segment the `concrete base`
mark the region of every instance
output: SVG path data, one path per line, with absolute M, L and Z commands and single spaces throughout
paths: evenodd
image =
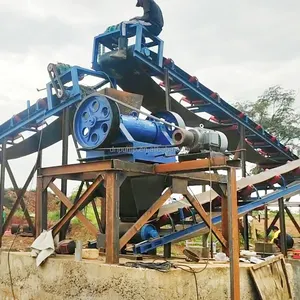
M 61 256 L 53 258 L 49 258 L 43 266 L 36 268 L 35 259 L 31 258 L 29 253 L 10 253 L 10 262 L 13 287 L 16 299 L 21 300 L 32 300 L 36 299 L 51 300 L 83 299 L 88 300 L 139 300 L 143 299 L 186 300 L 196 300 L 196 287 L 194 275 L 175 268 L 166 274 L 154 270 L 129 268 L 122 266 L 105 265 L 103 257 L 92 261 L 85 260 L 78 262 L 74 262 L 74 256 Z M 206 269 L 196 275 L 200 299 L 208 299 L 213 300 L 230 299 L 229 264 L 208 264 Z M 2 252 L 0 256 L 0 300 L 12 300 L 12 295 L 8 264 L 8 252 Z M 250 265 L 241 265 L 240 271 L 241 277 L 241 299 L 259 299 L 248 269 Z M 203 264 L 188 264 L 198 272 L 206 266 Z M 291 276 L 291 269 L 288 264 L 288 272 Z M 182 265 L 186 263 L 181 261 Z
M 293 275 L 294 281 L 293 280 L 295 300 L 300 300 L 300 279 L 299 281 L 300 275 L 300 260 L 289 259 L 287 262 L 292 266 L 293 271 Z

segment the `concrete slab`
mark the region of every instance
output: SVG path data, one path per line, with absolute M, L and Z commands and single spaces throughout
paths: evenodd
M 300 275 L 300 260 L 292 259 L 288 259 L 288 261 L 287 261 L 292 267 L 293 271 L 293 275 L 294 281 L 293 280 L 294 290 L 295 300 L 300 300 L 300 279 L 299 281 Z
M 49 258 L 42 267 L 37 268 L 34 260 L 29 253 L 10 253 L 10 265 L 14 291 L 17 300 L 33 300 L 37 299 L 50 300 L 65 300 L 69 299 L 88 300 L 151 300 L 170 300 L 196 300 L 196 287 L 194 275 L 178 269 L 173 269 L 165 274 L 154 270 L 130 268 L 129 267 L 105 265 L 103 257 L 96 260 L 84 260 L 76 263 L 73 256 L 60 256 Z M 198 288 L 200 299 L 229 299 L 229 264 L 208 264 L 204 270 L 205 264 L 189 264 L 195 270 L 200 273 L 196 274 Z M 12 300 L 12 295 L 8 264 L 8 252 L 0 252 L 0 300 Z M 241 300 L 259 299 L 249 272 L 249 265 L 242 264 L 240 268 L 241 274 Z M 291 277 L 291 267 L 288 264 L 288 272 Z M 182 260 L 180 264 L 188 264 Z M 122 258 L 121 263 L 127 261 Z

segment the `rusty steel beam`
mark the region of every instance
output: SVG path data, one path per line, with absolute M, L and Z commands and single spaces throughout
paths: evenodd
M 240 300 L 240 278 L 239 259 L 240 255 L 239 240 L 238 217 L 237 193 L 236 178 L 236 171 L 233 167 L 228 170 L 228 193 L 227 191 L 228 199 L 228 228 L 229 236 L 228 240 L 229 244 L 230 271 L 230 294 L 232 300 Z
M 113 170 L 117 171 L 132 172 L 142 174 L 154 174 L 154 166 L 141 163 L 136 163 L 128 162 L 117 160 L 109 160 L 107 161 L 93 162 L 87 163 L 71 164 L 64 166 L 58 166 L 45 168 L 41 169 L 41 176 L 47 176 L 54 177 L 70 175 L 75 174 L 82 174 L 90 172 L 96 172 L 113 171 Z
M 112 168 L 112 161 L 104 161 L 102 162 L 98 162 L 79 164 L 70 164 L 65 166 L 61 166 L 51 167 L 41 169 L 41 175 L 44 176 L 52 177 L 56 177 L 60 175 L 77 174 L 89 172 L 93 172 L 111 170 Z
M 24 213 L 24 215 L 30 228 L 32 228 L 31 229 L 33 233 L 35 229 L 31 218 L 28 211 L 25 203 L 23 197 L 25 195 L 20 195 L 21 190 L 19 188 L 16 181 L 8 161 L 6 161 L 6 169 L 10 178 L 11 181 L 17 197 L 17 198 L 21 196 L 20 205 Z
M 103 180 L 103 178 L 100 174 L 99 176 L 84 193 L 76 204 L 72 206 L 72 208 L 68 210 L 64 217 L 59 220 L 59 222 L 52 227 L 53 232 L 53 236 L 55 236 L 59 233 L 61 229 L 66 223 L 67 222 L 71 220 L 78 210 L 84 206 L 88 200 L 90 196 L 95 190 Z
M 42 196 L 43 190 L 42 183 L 42 177 L 38 176 L 37 177 L 36 195 L 35 212 L 35 237 L 38 237 L 42 232 Z
M 223 167 L 227 167 L 227 164 L 228 158 L 224 156 L 220 156 L 216 157 L 213 157 L 209 159 L 204 159 L 174 163 L 161 164 L 155 165 L 155 173 L 168 173 L 186 171 L 198 170 L 199 169 L 214 168 L 218 167 L 219 168 Z
M 223 198 L 222 199 L 221 206 L 222 226 L 222 234 L 224 238 L 228 241 L 229 234 L 228 233 L 228 198 L 227 196 Z M 228 247 L 224 247 L 223 245 L 222 250 L 225 254 L 226 253 L 227 256 L 229 256 L 229 251 Z
M 50 183 L 49 186 L 49 187 L 64 204 L 68 209 L 71 209 L 73 205 L 71 201 L 64 195 L 54 183 Z M 95 236 L 96 236 L 98 232 L 94 225 L 83 215 L 81 211 L 77 211 L 76 213 L 76 217 L 85 225 L 89 232 Z
M 184 195 L 190 203 L 198 213 L 202 219 L 205 224 L 206 224 L 208 228 L 210 228 L 213 233 L 220 242 L 223 245 L 221 246 L 227 247 L 227 241 L 223 236 L 219 229 L 214 225 L 210 222 L 209 215 L 207 214 L 202 206 L 194 196 L 188 191 L 186 191 Z
M 208 182 L 212 181 L 213 182 L 227 184 L 227 177 L 224 175 L 215 174 L 211 174 L 203 172 L 192 172 L 188 173 L 183 173 L 175 174 L 173 173 L 169 175 L 173 178 L 183 179 L 187 179 L 190 181 L 195 181 Z
M 120 250 L 119 239 L 119 205 L 120 207 L 119 198 L 119 184 L 116 172 L 109 172 L 105 175 L 106 191 L 106 247 L 105 245 L 106 253 L 106 264 L 119 264 L 119 254 Z
M 126 233 L 121 237 L 120 242 L 120 249 L 122 249 L 129 241 L 146 223 L 158 210 L 166 201 L 172 194 L 172 189 L 168 188 L 162 196 L 154 203 L 152 205 Z

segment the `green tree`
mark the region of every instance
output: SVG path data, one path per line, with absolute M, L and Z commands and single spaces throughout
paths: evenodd
M 235 104 L 235 107 L 243 112 L 253 120 L 262 126 L 267 131 L 274 136 L 283 144 L 289 147 L 293 151 L 299 151 L 300 149 L 299 145 L 300 127 L 300 113 L 295 109 L 296 94 L 294 90 L 285 90 L 279 86 L 273 86 L 268 89 L 260 96 L 259 96 L 257 101 L 253 102 L 239 102 Z

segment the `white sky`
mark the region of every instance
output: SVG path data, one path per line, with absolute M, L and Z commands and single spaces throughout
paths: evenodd
M 285 2 L 277 0 L 211 1 L 197 0 L 157 0 L 164 14 L 165 26 L 160 36 L 165 42 L 164 55 L 173 59 L 181 68 L 198 77 L 200 81 L 211 89 L 217 91 L 226 101 L 254 100 L 268 87 L 279 84 L 288 89 L 300 90 L 300 23 L 299 18 L 300 2 L 296 0 Z M 0 123 L 4 122 L 14 114 L 24 109 L 29 98 L 33 104 L 41 96 L 35 88 L 43 88 L 49 80 L 46 68 L 49 63 L 58 61 L 89 68 L 91 64 L 93 37 L 104 31 L 109 26 L 142 14 L 142 10 L 135 7 L 136 0 L 121 0 L 115 1 L 93 0 L 84 1 L 74 0 L 57 1 L 33 0 L 0 0 Z M 11 163 L 20 186 L 24 183 L 35 158 L 35 155 Z M 44 166 L 60 164 L 60 146 L 57 145 L 45 151 L 43 160 Z M 76 157 L 73 153 L 69 162 L 75 162 Z M 297 95 L 297 106 L 298 108 L 300 99 Z M 31 186 L 36 186 L 34 181 Z

